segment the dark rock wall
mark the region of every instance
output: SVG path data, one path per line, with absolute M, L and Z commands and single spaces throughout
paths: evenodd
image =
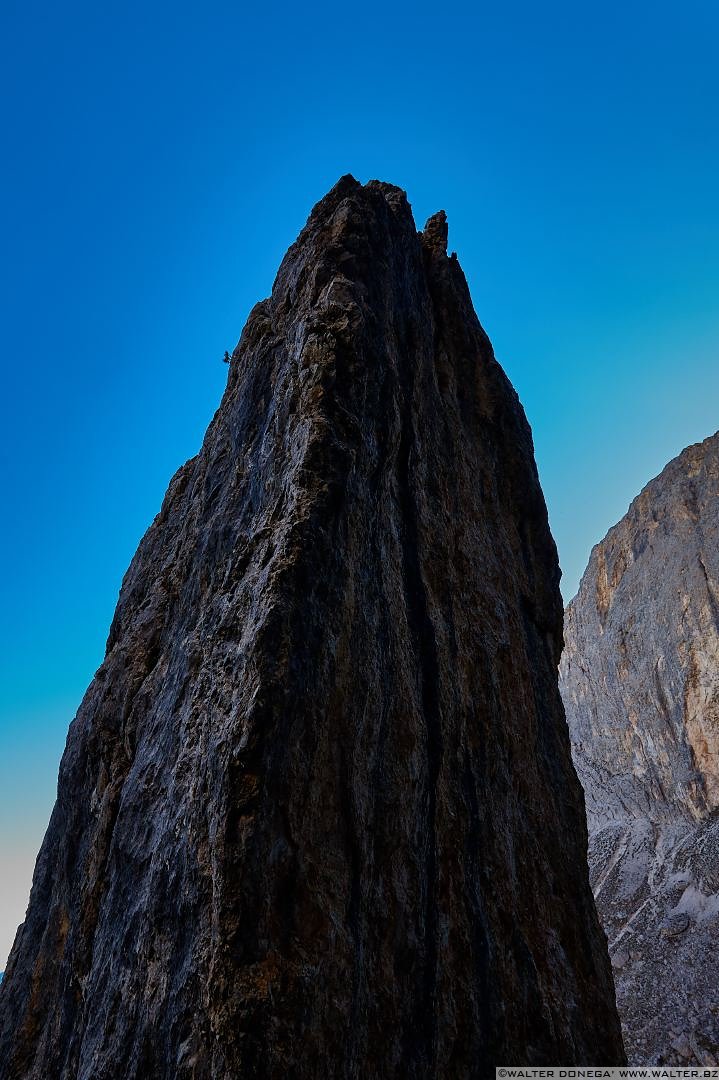
M 563 627 L 557 565 L 525 416 L 477 321 L 460 266 L 446 254 L 446 221 L 440 213 L 418 235 L 403 191 L 346 177 L 320 202 L 281 265 L 271 297 L 254 307 L 231 361 L 227 390 L 199 454 L 178 472 L 125 577 L 105 657 L 71 728 L 60 774 L 58 799 L 37 866 L 27 919 L 18 934 L 0 994 L 0 1076 L 44 1078 L 449 1077 L 491 1076 L 497 1063 L 621 1063 L 623 1054 L 606 947 L 588 885 L 583 807 L 556 681 Z

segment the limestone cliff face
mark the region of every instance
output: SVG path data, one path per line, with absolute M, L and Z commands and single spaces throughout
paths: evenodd
M 609 937 L 628 1054 L 631 1063 L 719 1062 L 719 988 L 715 960 L 719 936 L 719 434 L 687 449 L 642 491 L 625 517 L 593 551 L 577 596 L 567 608 L 561 682 L 577 770 L 585 789 L 590 835 L 590 868 L 599 910 Z
M 38 862 L 27 919 L 18 934 L 0 994 L 0 1076 L 43 1079 L 492 1077 L 497 1062 L 621 1063 L 623 1055 L 607 952 L 589 888 L 583 810 L 557 684 L 562 625 L 557 563 L 524 414 L 474 314 L 461 268 L 446 252 L 446 220 L 440 213 L 418 235 L 403 191 L 346 177 L 318 205 L 281 266 L 270 298 L 255 307 L 232 357 L 226 393 L 198 456 L 179 471 L 123 582 L 105 658 L 71 728 L 61 768 L 57 803 Z

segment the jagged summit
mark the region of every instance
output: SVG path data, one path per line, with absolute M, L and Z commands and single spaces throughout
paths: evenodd
M 38 861 L 30 904 L 0 988 L 0 1077 L 75 1080 L 224 1080 L 228 1077 L 485 1077 L 501 1062 L 620 1064 L 623 1056 L 606 948 L 589 891 L 581 794 L 573 769 L 555 672 L 563 639 L 559 571 L 524 414 L 474 314 L 462 270 L 445 252 L 444 218 L 436 215 L 420 237 L 401 189 L 344 176 L 318 205 L 283 260 L 269 298 L 254 306 L 233 356 L 225 393 L 198 455 L 179 470 L 125 577 L 103 662 L 70 729 L 53 816 Z
M 719 528 L 719 433 L 684 449 L 634 498 L 624 518 L 594 547 L 578 593 L 566 611 L 566 647 L 562 663 L 578 747 L 574 756 L 600 757 L 611 755 L 622 768 L 613 769 L 594 806 L 590 799 L 589 815 L 614 817 L 650 813 L 656 821 L 665 812 L 672 820 L 678 812 L 693 822 L 719 807 L 719 767 L 703 749 L 710 735 L 693 721 L 691 683 L 700 666 L 711 685 L 712 659 L 708 644 L 719 631 L 719 547 L 715 542 Z M 669 756 L 656 752 L 657 717 L 667 718 L 662 737 L 671 735 L 673 748 Z M 636 733 L 629 747 L 625 745 L 623 731 L 628 723 Z M 606 675 L 614 693 L 607 696 L 603 687 Z M 709 704 L 702 693 L 701 714 Z
M 590 579 L 594 573 L 595 556 L 601 557 L 602 550 L 612 545 L 615 535 L 628 527 L 631 523 L 635 523 L 637 528 L 641 528 L 648 506 L 654 508 L 655 503 L 665 505 L 667 498 L 675 498 L 675 486 L 682 486 L 691 482 L 697 470 L 701 470 L 703 461 L 710 460 L 719 450 L 719 431 L 702 440 L 689 445 L 667 463 L 658 475 L 649 481 L 631 503 L 624 517 L 616 524 L 609 529 L 603 539 L 595 545 L 591 552 L 589 561 L 584 573 Z M 568 609 L 574 604 L 576 597 L 567 605 Z
M 426 223 L 421 234 L 423 240 L 427 247 L 433 252 L 443 255 L 447 254 L 448 231 L 447 216 L 443 209 L 430 217 Z
M 363 210 L 376 215 L 379 199 L 383 199 L 391 210 L 401 221 L 404 227 L 416 230 L 411 207 L 405 190 L 395 185 L 380 180 L 370 180 L 364 185 L 350 174 L 345 174 L 315 206 L 311 212 L 307 224 L 285 258 L 293 256 L 298 246 L 304 244 L 316 229 L 333 218 L 339 205 L 344 201 L 351 201 Z M 440 210 L 429 218 L 419 236 L 429 250 L 446 256 L 448 235 L 447 218 L 444 210 Z M 348 236 L 351 231 L 353 223 L 346 219 L 342 221 Z M 355 220 L 354 224 L 358 225 L 359 221 Z

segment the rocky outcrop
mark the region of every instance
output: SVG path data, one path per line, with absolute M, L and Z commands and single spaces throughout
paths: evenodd
M 57 805 L 37 864 L 29 910 L 13 949 L 0 996 L 0 1076 L 44 1078 L 350 1078 L 491 1076 L 498 1061 L 621 1063 L 623 1054 L 606 947 L 588 884 L 585 821 L 556 679 L 563 630 L 557 563 L 523 412 L 476 318 L 459 264 L 446 254 L 446 217 L 436 214 L 418 235 L 403 191 L 346 177 L 318 205 L 281 266 L 270 298 L 254 308 L 231 360 L 227 390 L 198 456 L 179 470 L 124 579 L 105 657 L 72 725 L 61 767 Z
M 626 516 L 593 551 L 577 595 L 567 609 L 560 681 L 573 744 L 574 760 L 585 790 L 590 836 L 590 872 L 599 911 L 609 939 L 628 1056 L 631 1064 L 719 1064 L 719 983 L 715 960 L 719 938 L 719 434 L 687 449 L 641 492 Z

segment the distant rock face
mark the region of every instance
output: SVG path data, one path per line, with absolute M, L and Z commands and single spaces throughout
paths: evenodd
M 590 836 L 590 872 L 600 914 L 609 939 L 629 1063 L 719 1064 L 719 981 L 716 958 L 719 941 L 719 434 L 686 450 L 641 492 L 625 517 L 593 551 L 577 596 L 568 607 L 565 622 L 566 647 L 559 672 L 576 767 L 585 789 Z
M 563 629 L 557 563 L 524 414 L 474 314 L 461 268 L 446 252 L 446 218 L 440 213 L 418 235 L 405 194 L 391 185 L 345 178 L 320 202 L 281 265 L 271 297 L 254 308 L 231 360 L 227 390 L 198 456 L 179 471 L 123 582 L 104 660 L 71 728 L 60 774 L 58 799 L 37 866 L 27 918 L 17 936 L 0 996 L 0 1076 L 69 1079 L 492 1077 L 495 1063 L 622 1063 L 623 1052 L 606 947 L 588 884 L 584 815 L 556 678 Z

